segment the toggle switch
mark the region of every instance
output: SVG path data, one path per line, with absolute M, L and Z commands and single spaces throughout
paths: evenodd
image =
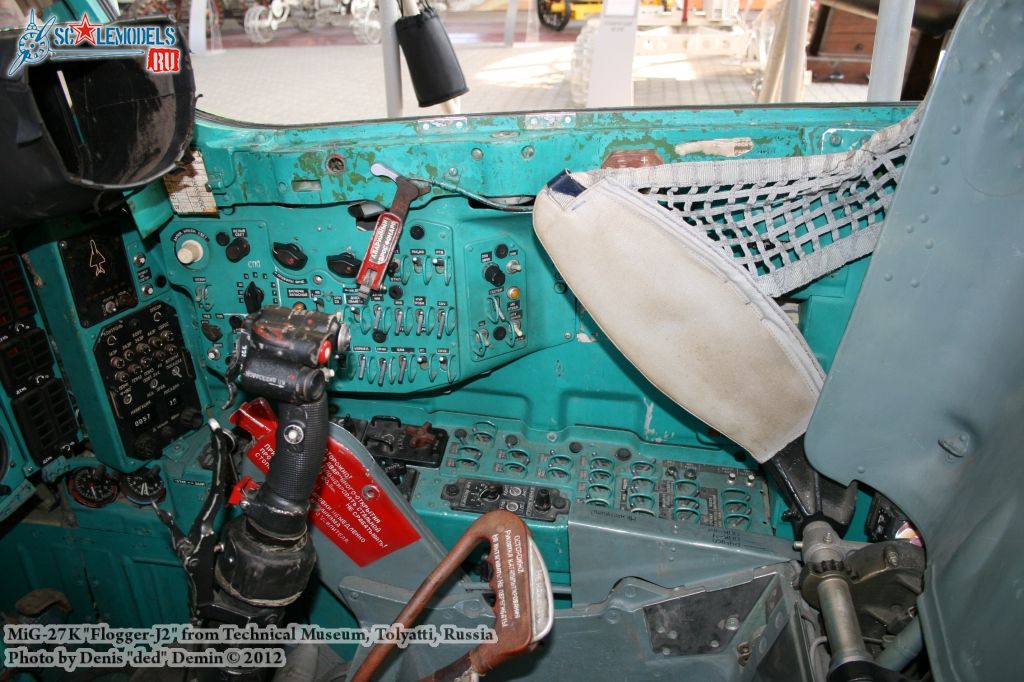
M 447 308 L 440 308 L 437 314 L 437 321 L 438 321 L 436 338 L 441 340 L 446 330 L 446 321 L 448 312 Z
M 487 298 L 492 307 L 492 311 L 489 311 L 489 315 L 490 321 L 496 323 L 505 321 L 506 317 L 502 309 L 500 301 L 498 296 L 491 296 Z
M 405 316 L 404 309 L 402 306 L 395 308 L 395 335 L 405 335 L 404 324 L 404 318 Z

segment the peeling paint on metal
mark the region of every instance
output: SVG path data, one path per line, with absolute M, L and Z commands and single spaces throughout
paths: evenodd
M 734 138 L 720 138 L 704 140 L 699 140 L 681 143 L 675 146 L 676 155 L 684 156 L 694 154 L 700 154 L 708 156 L 729 157 L 741 156 L 750 152 L 754 147 L 754 143 L 751 137 L 738 137 Z

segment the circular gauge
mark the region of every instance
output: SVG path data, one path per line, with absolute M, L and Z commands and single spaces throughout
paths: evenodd
M 162 501 L 166 494 L 166 488 L 161 478 L 159 465 L 151 468 L 144 467 L 134 472 L 123 475 L 121 479 L 121 491 L 129 501 L 139 506 L 147 506 L 153 503 Z
M 75 469 L 69 475 L 67 482 L 67 490 L 75 501 L 87 507 L 98 508 L 108 505 L 117 499 L 119 492 L 118 479 L 107 471 L 105 466 L 87 466 Z

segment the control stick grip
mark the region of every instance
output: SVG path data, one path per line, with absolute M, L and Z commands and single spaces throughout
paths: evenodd
M 306 527 L 310 496 L 316 484 L 325 455 L 328 435 L 328 411 L 326 394 L 311 402 L 295 404 L 282 402 L 277 405 L 278 420 L 275 453 L 270 462 L 266 479 L 256 496 L 253 512 L 254 520 L 266 530 L 277 534 L 291 536 L 302 532 Z M 269 509 L 277 509 L 278 513 L 262 513 Z

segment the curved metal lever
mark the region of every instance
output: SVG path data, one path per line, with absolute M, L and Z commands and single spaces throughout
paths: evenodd
M 494 605 L 496 641 L 481 644 L 460 658 L 424 679 L 438 682 L 471 679 L 488 672 L 509 658 L 531 650 L 551 629 L 554 616 L 552 588 L 546 567 L 525 523 L 517 516 L 505 510 L 496 510 L 483 515 L 472 524 L 448 554 L 423 582 L 394 622 L 395 627 L 410 628 L 430 600 L 479 544 L 485 541 L 491 546 L 488 560 L 492 568 L 491 587 L 496 596 Z M 353 678 L 353 682 L 368 682 L 395 646 L 394 642 L 382 642 L 374 645 Z

